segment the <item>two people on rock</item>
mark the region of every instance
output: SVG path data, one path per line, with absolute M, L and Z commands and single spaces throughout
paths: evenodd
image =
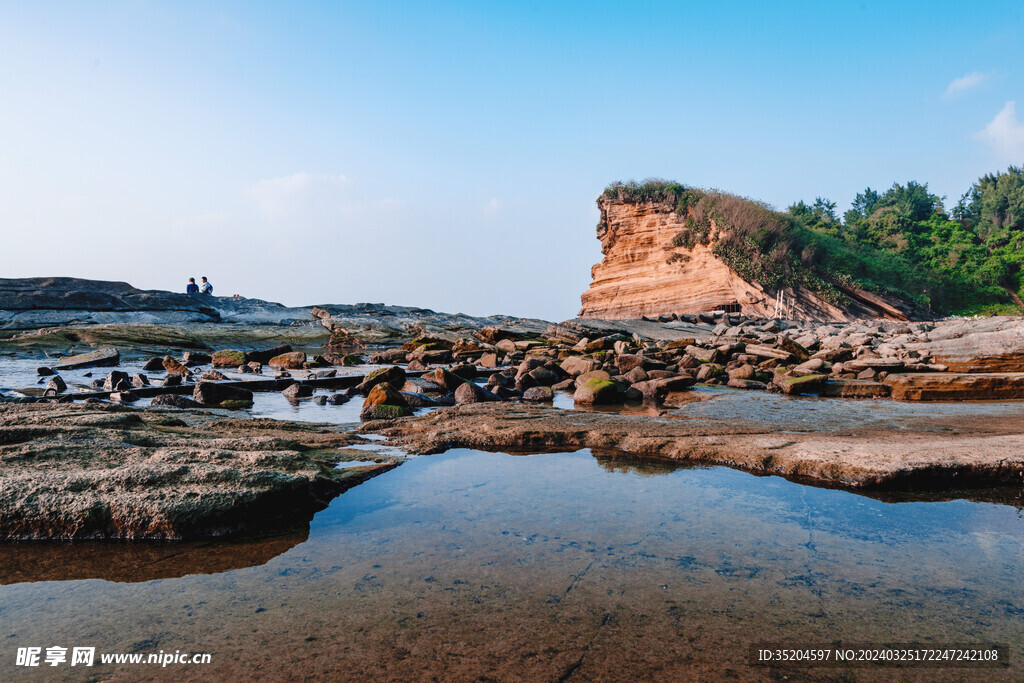
M 204 275 L 201 279 L 202 281 L 202 286 L 197 285 L 194 278 L 189 278 L 189 282 L 186 288 L 186 294 L 195 294 L 200 293 L 210 295 L 212 295 L 213 289 L 212 285 Z

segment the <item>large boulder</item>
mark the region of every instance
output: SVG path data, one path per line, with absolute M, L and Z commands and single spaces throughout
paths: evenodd
M 163 368 L 169 375 L 174 374 L 185 376 L 191 375 L 191 371 L 184 365 L 170 356 L 165 356 L 162 361 Z
M 573 398 L 575 403 L 587 405 L 610 405 L 623 403 L 625 399 L 625 392 L 623 386 L 616 381 L 601 379 L 589 379 L 576 388 Z
M 829 375 L 821 374 L 798 375 L 790 373 L 781 373 L 777 372 L 772 381 L 772 385 L 784 394 L 790 395 L 813 394 L 821 394 Z
M 647 380 L 633 384 L 632 388 L 640 392 L 645 399 L 662 400 L 670 393 L 684 390 L 694 385 L 697 380 L 687 375 L 680 375 L 672 377 Z
M 211 358 L 212 365 L 216 368 L 235 368 L 245 363 L 245 353 L 238 350 L 221 350 L 214 353 Z
M 226 402 L 251 403 L 253 399 L 253 393 L 248 390 L 227 385 L 203 381 L 199 381 L 193 391 L 193 399 L 205 406 L 215 406 Z
M 280 354 L 269 359 L 266 364 L 271 368 L 280 369 L 299 369 L 303 368 L 306 361 L 306 356 L 305 352 L 299 351 L 293 351 Z
M 644 358 L 637 355 L 625 354 L 621 354 L 616 357 L 615 362 L 620 374 L 624 375 L 636 368 L 644 366 Z
M 262 364 L 268 364 L 275 357 L 292 352 L 292 347 L 289 345 L 281 345 L 279 346 L 265 350 L 252 350 L 244 353 L 243 361 L 246 363 L 254 362 Z
M 370 388 L 361 410 L 360 416 L 361 420 L 392 419 L 412 415 L 412 411 L 408 407 L 406 398 L 388 382 L 380 382 Z
M 576 377 L 582 374 L 599 369 L 600 363 L 592 359 L 574 356 L 564 359 L 560 366 L 569 376 Z
M 130 378 L 126 372 L 115 370 L 108 374 L 103 383 L 103 389 L 107 391 L 116 391 L 123 381 L 129 388 L 131 387 Z
M 390 367 L 380 368 L 375 370 L 366 375 L 363 382 L 359 384 L 357 388 L 359 392 L 364 395 L 368 395 L 371 389 L 377 385 L 386 382 L 395 387 L 400 387 L 404 385 L 406 377 L 405 370 L 397 366 L 388 366 Z
M 447 392 L 453 392 L 460 386 L 466 382 L 466 380 L 443 368 L 436 368 L 435 370 L 425 373 L 421 378 L 440 387 Z

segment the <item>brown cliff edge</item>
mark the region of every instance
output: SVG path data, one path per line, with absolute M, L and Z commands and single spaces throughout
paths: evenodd
M 681 214 L 670 204 L 662 201 L 639 201 L 603 196 L 597 200 L 601 215 L 597 235 L 602 245 L 603 260 L 592 268 L 592 283 L 581 299 L 580 318 L 635 319 L 669 314 L 698 313 L 721 310 L 753 317 L 769 318 L 774 316 L 779 290 L 767 290 L 758 283 L 745 280 L 714 253 L 714 243 L 694 243 L 691 248 L 674 244 L 674 239 L 687 228 L 687 220 L 693 218 L 694 207 Z M 784 287 L 785 317 L 792 320 L 849 321 L 874 319 L 900 321 L 919 319 L 906 302 L 851 287 L 839 287 L 846 300 L 836 305 L 804 287 Z M 712 217 L 710 234 L 715 235 L 718 229 Z

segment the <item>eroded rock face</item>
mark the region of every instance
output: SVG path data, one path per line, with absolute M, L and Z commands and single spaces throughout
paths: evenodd
M 349 436 L 316 428 L 269 420 L 225 420 L 200 428 L 189 428 L 174 415 L 141 412 L 115 406 L 46 404 L 22 405 L 2 404 L 0 412 L 0 539 L 175 539 L 205 537 L 288 526 L 307 521 L 335 495 L 394 464 L 334 469 L 329 459 L 338 457 L 336 447 L 352 443 Z
M 695 245 L 693 249 L 673 246 L 673 238 L 684 228 L 687 217 L 660 203 L 619 201 L 602 197 L 598 202 L 602 219 L 598 234 L 602 246 L 603 260 L 592 268 L 592 285 L 582 296 L 581 318 L 625 319 L 669 314 L 706 312 L 719 309 L 740 310 L 746 315 L 768 317 L 773 316 L 777 291 L 766 291 L 758 284 L 745 281 L 713 253 L 713 245 Z M 861 290 L 850 292 L 852 303 L 844 308 L 837 307 L 807 289 L 786 290 L 790 318 L 800 320 L 852 320 L 870 318 L 905 320 L 907 316 L 897 303 Z
M 1024 373 L 978 373 L 972 374 L 950 373 L 923 373 L 921 374 L 893 374 L 886 377 L 882 382 L 891 389 L 891 397 L 898 400 L 931 401 L 954 400 L 1003 400 L 1024 398 Z

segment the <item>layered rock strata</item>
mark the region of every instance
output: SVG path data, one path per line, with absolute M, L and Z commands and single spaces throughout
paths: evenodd
M 767 291 L 759 284 L 745 280 L 713 253 L 713 244 L 696 244 L 690 249 L 673 245 L 673 240 L 686 226 L 687 216 L 660 202 L 635 202 L 603 197 L 597 202 L 602 215 L 597 234 L 602 246 L 603 260 L 592 268 L 592 284 L 582 296 L 581 318 L 627 319 L 667 314 L 696 313 L 720 310 L 739 312 L 752 317 L 773 317 L 779 291 Z M 840 308 L 805 288 L 784 288 L 785 317 L 796 320 L 847 321 L 866 319 L 907 320 L 907 313 L 899 303 L 863 290 L 843 289 L 849 302 Z

